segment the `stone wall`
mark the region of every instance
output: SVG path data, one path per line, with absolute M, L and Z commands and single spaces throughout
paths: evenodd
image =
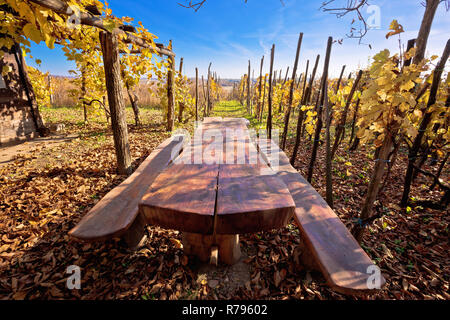
M 21 141 L 38 136 L 36 125 L 35 123 L 42 123 L 38 111 L 34 98 L 34 94 L 28 79 L 26 68 L 22 68 L 22 75 L 20 72 L 19 66 L 13 49 L 10 53 L 5 53 L 0 60 L 0 71 L 5 65 L 10 67 L 11 72 L 1 76 L 3 77 L 3 81 L 0 81 L 0 147 L 2 147 L 18 143 Z M 18 57 L 19 61 L 25 66 L 23 57 L 19 53 Z M 28 85 L 28 94 L 25 89 L 25 85 Z M 36 115 L 33 119 L 33 109 Z

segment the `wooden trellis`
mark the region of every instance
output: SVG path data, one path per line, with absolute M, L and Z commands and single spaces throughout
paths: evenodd
M 131 33 L 135 32 L 134 27 L 127 25 L 122 25 L 110 31 L 105 25 L 104 18 L 97 16 L 101 13 L 95 7 L 85 8 L 87 12 L 80 12 L 78 16 L 80 24 L 95 27 L 101 30 L 99 35 L 103 57 L 106 85 L 111 116 L 111 124 L 113 132 L 119 174 L 130 174 L 132 170 L 131 163 L 131 158 L 125 114 L 125 107 L 122 92 L 118 43 L 118 35 L 125 35 L 124 43 L 132 43 L 140 47 L 148 48 L 154 53 L 167 56 L 169 59 L 169 69 L 167 83 L 168 106 L 167 117 L 167 130 L 172 132 L 173 126 L 174 104 L 174 79 L 175 55 L 171 50 L 171 43 L 167 49 L 161 44 L 156 44 L 156 48 L 145 40 Z M 62 15 L 72 16 L 75 12 L 65 2 L 58 0 L 29 0 L 32 2 Z

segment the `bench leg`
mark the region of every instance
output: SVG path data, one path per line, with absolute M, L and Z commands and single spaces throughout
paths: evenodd
M 145 230 L 146 224 L 144 220 L 140 214 L 139 213 L 137 217 L 135 220 L 128 230 L 125 233 L 122 237 L 125 241 L 130 249 L 135 250 L 143 246 L 147 238 L 147 236 Z
M 307 246 L 303 240 L 302 241 L 294 250 L 294 261 L 298 268 L 301 269 L 305 269 L 309 270 L 320 271 L 320 270 L 310 250 Z
M 218 257 L 220 262 L 230 265 L 235 264 L 240 259 L 241 253 L 239 241 L 239 235 L 216 235 L 216 243 L 214 243 L 212 235 L 206 235 L 183 232 L 182 236 L 182 240 L 184 252 L 188 255 L 193 255 L 198 257 L 201 261 L 206 262 L 210 261 L 212 247 L 218 247 Z
M 239 240 L 239 235 L 216 235 L 217 239 L 219 251 L 219 260 L 226 264 L 231 265 L 236 263 L 240 259 L 241 255 L 240 245 Z

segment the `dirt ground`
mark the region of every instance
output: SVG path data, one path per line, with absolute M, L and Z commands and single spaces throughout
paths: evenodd
M 244 256 L 238 264 L 230 267 L 222 266 L 217 268 L 200 263 L 183 253 L 180 232 L 148 226 L 148 239 L 138 251 L 130 251 L 120 239 L 113 239 L 99 243 L 83 243 L 69 238 L 68 231 L 108 192 L 127 178 L 117 174 L 112 131 L 103 123 L 79 124 L 67 121 L 65 134 L 79 134 L 79 138 L 55 140 L 53 145 L 39 140 L 27 146 L 17 146 L 14 159 L 0 167 L 0 299 L 250 299 L 419 299 L 449 300 L 450 265 L 449 226 L 450 218 L 448 210 L 438 210 L 412 204 L 405 212 L 398 207 L 407 160 L 406 152 L 401 152 L 390 177 L 378 198 L 375 211 L 381 215 L 369 226 L 361 246 L 381 270 L 387 282 L 384 289 L 373 295 L 356 296 L 339 294 L 329 288 L 321 273 L 299 268 L 295 258 L 295 252 L 301 242 L 298 228 L 292 221 L 284 229 L 241 235 L 241 246 Z M 370 152 L 363 147 L 351 154 L 343 144 L 333 163 L 334 211 L 350 230 L 359 215 L 373 166 Z M 168 136 L 164 127 L 164 120 L 160 112 L 152 111 L 147 114 L 143 112 L 143 125 L 139 127 L 129 124 L 129 138 L 134 169 Z M 443 195 L 439 188 L 429 191 L 430 179 L 419 174 L 413 185 L 411 196 L 415 199 L 439 200 Z M 325 196 L 325 151 L 320 147 L 312 186 Z M 68 290 L 66 268 L 72 265 L 80 266 L 82 274 L 81 290 Z M 304 139 L 295 166 L 304 176 L 312 147 Z M 243 116 L 245 108 L 233 106 L 232 110 L 216 107 L 216 116 Z M 288 157 L 292 151 L 293 137 L 289 137 L 287 147 Z M 446 169 L 441 178 L 448 180 L 450 172 Z M 424 169 L 434 172 L 435 168 L 426 163 Z
M 45 149 L 49 149 L 64 143 L 70 142 L 78 137 L 80 135 L 73 133 L 53 133 L 47 137 L 39 137 L 16 145 L 5 147 L 0 148 L 0 167 L 8 164 L 19 158 L 23 155 L 29 154 L 39 150 Z

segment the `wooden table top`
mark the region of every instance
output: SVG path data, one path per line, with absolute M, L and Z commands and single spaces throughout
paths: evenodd
M 139 209 L 149 224 L 158 225 L 162 227 L 188 232 L 204 234 L 239 234 L 263 231 L 284 227 L 292 216 L 296 206 L 285 184 L 274 173 L 260 156 L 251 140 L 245 118 L 205 118 L 201 126 L 195 130 L 194 137 L 174 163 L 157 177 L 143 196 L 139 204 Z

